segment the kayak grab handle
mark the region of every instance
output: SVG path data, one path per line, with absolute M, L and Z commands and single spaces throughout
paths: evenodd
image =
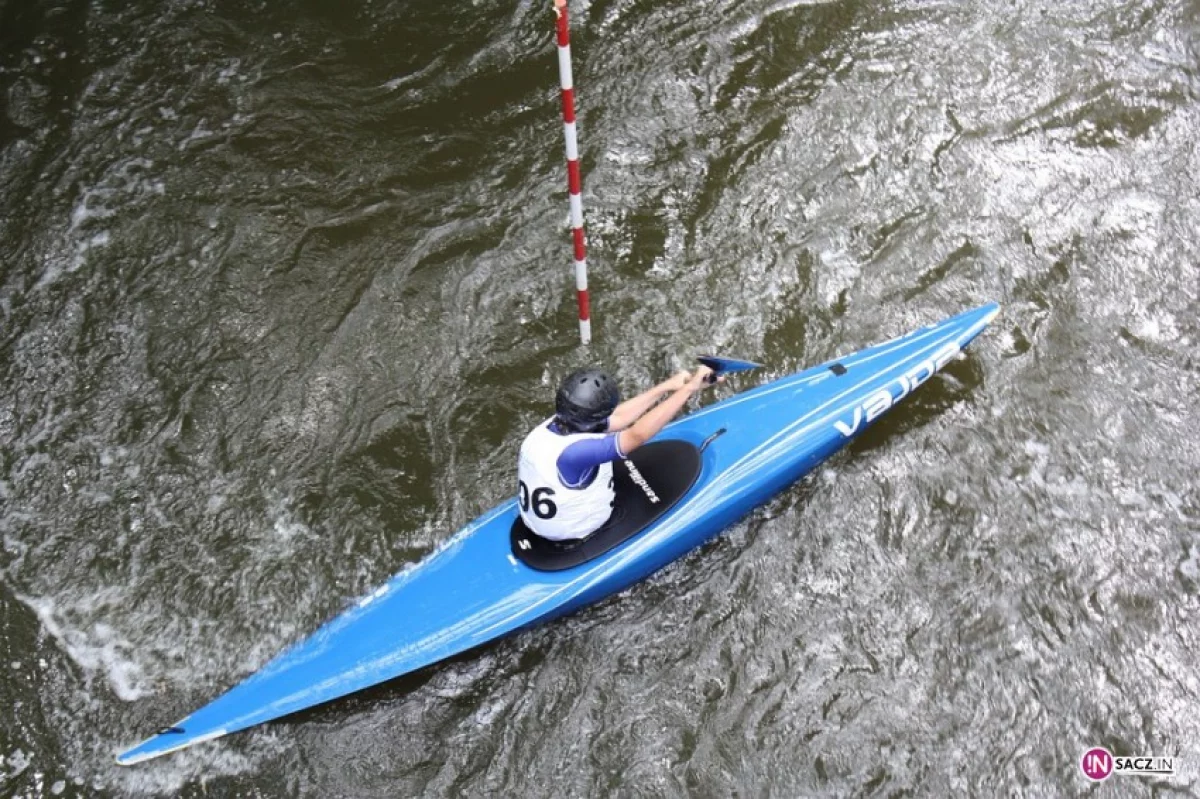
M 716 439 L 723 434 L 727 432 L 727 428 L 722 427 L 705 439 L 699 447 L 699 451 L 702 452 Z
M 175 726 L 165 727 L 158 730 L 157 734 L 161 735 L 166 734 L 181 734 L 185 733 L 184 728 Z

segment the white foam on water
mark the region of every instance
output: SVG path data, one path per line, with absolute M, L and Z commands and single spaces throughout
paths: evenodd
M 107 230 L 103 230 L 78 243 L 67 270 L 68 273 L 76 272 L 87 263 L 88 255 L 93 249 L 103 248 L 110 243 L 110 235 Z M 55 277 L 61 275 L 61 270 L 55 271 Z
M 103 219 L 111 217 L 114 212 L 101 203 L 93 204 L 94 200 L 104 200 L 110 197 L 112 192 L 105 189 L 92 188 L 84 191 L 71 213 L 70 232 L 77 230 L 90 219 Z
M 6 533 L 4 537 L 4 551 L 12 556 L 12 566 L 17 567 L 22 563 L 29 550 L 28 544 Z M 19 522 L 29 522 L 33 517 L 29 514 L 18 512 L 10 512 L 0 519 L 0 523 L 7 527 L 10 519 Z
M 1180 562 L 1179 567 L 1180 573 L 1194 582 L 1200 583 L 1200 546 L 1193 546 L 1189 552 L 1187 558 Z M 1197 689 L 1193 688 L 1194 693 Z
M 390 92 L 393 92 L 415 81 L 420 80 L 438 71 L 444 63 L 444 59 L 439 56 L 432 63 L 425 67 L 412 73 L 394 78 L 387 81 L 383 84 L 383 88 Z
M 1169 313 L 1163 312 L 1141 317 L 1133 330 L 1134 335 L 1142 339 L 1161 343 L 1179 340 L 1179 335 L 1174 316 Z
M 1011 352 L 1015 351 L 1015 338 L 1009 330 L 999 331 L 997 338 L 998 347 L 1004 352 Z
M 129 656 L 134 647 L 107 623 L 95 622 L 85 626 L 75 626 L 67 617 L 75 614 L 60 606 L 60 602 L 48 597 L 30 597 L 17 594 L 17 598 L 33 610 L 42 626 L 58 643 L 62 651 L 87 673 L 101 675 L 109 684 L 115 694 L 124 701 L 133 701 L 151 693 L 143 668 Z M 74 611 L 83 611 L 78 615 L 88 618 L 108 615 L 104 609 L 121 604 L 113 589 L 105 589 L 76 603 Z
M 270 504 L 267 510 L 269 527 L 263 528 L 257 537 L 262 546 L 255 547 L 255 555 L 263 559 L 285 559 L 295 554 L 297 547 L 314 534 L 309 526 L 296 518 L 289 498 L 285 496 L 269 497 Z
M 131 200 L 150 194 L 162 195 L 166 191 L 162 181 L 147 176 L 154 166 L 153 162 L 144 158 L 132 158 L 114 164 L 101 179 L 98 185 L 83 189 L 71 210 L 65 235 L 60 235 L 43 260 L 43 270 L 34 288 L 42 288 L 54 283 L 65 274 L 75 273 L 84 266 L 93 252 L 110 245 L 113 233 L 106 229 L 96 229 L 95 223 L 112 217 Z
M 32 455 L 21 462 L 13 476 L 18 483 L 22 482 L 28 472 L 39 467 L 52 463 L 52 459 L 47 453 L 41 452 L 37 452 Z M 37 439 L 33 439 L 32 444 L 39 443 Z M 38 438 L 43 437 L 39 435 Z
M 1030 439 L 1025 442 L 1023 446 L 1025 453 L 1029 455 L 1036 456 L 1040 458 L 1049 455 L 1050 451 L 1050 447 L 1043 443 Z
M 216 132 L 206 127 L 206 120 L 202 119 L 196 125 L 188 136 L 179 143 L 178 148 L 181 152 L 185 150 L 194 143 L 199 141 L 203 141 L 216 135 Z
M 94 785 L 98 791 L 117 787 L 123 795 L 173 796 L 179 794 L 184 786 L 198 781 L 203 789 L 206 779 L 216 775 L 226 777 L 252 772 L 261 758 L 278 752 L 264 751 L 258 740 L 264 735 L 255 730 L 253 741 L 244 753 L 236 752 L 218 742 L 174 751 L 167 757 L 149 760 L 133 768 L 114 766 L 114 771 L 105 775 L 109 780 L 108 785 Z
M 842 292 L 851 289 L 860 276 L 861 270 L 857 262 L 841 244 L 830 242 L 831 246 L 818 251 L 818 256 L 821 266 L 819 281 L 819 291 L 825 307 L 833 307 Z
M 216 81 L 218 85 L 228 84 L 230 80 L 239 74 L 239 68 L 241 64 L 241 60 L 236 58 L 230 61 L 228 65 L 220 71 Z
M 0 776 L 7 778 L 11 778 L 19 775 L 27 769 L 32 761 L 32 756 L 19 748 L 14 750 L 7 755 L 0 754 Z

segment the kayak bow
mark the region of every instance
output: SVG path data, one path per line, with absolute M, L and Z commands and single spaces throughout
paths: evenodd
M 685 441 L 701 449 L 700 475 L 675 506 L 628 540 L 587 562 L 559 571 L 536 571 L 512 556 L 509 533 L 517 517 L 516 500 L 507 501 L 467 525 L 424 561 L 407 569 L 218 698 L 116 758 L 125 766 L 291 714 L 416 670 L 511 633 L 586 606 L 638 582 L 715 535 L 813 469 L 942 368 L 986 327 L 1000 309 L 991 303 L 897 338 L 732 396 L 673 422 L 656 439 Z

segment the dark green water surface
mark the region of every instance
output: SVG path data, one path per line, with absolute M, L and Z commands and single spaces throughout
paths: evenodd
M 571 1 L 596 341 L 586 350 L 577 341 L 551 2 L 292 2 L 0 0 L 0 795 L 17 797 L 1196 796 L 1200 794 L 1200 11 L 1196 0 L 829 1 Z M 518 442 L 550 409 L 550 388 L 567 369 L 595 359 L 634 392 L 709 349 L 761 361 L 780 375 L 994 299 L 1004 312 L 962 360 L 800 485 L 649 581 L 577 615 L 324 708 L 129 769 L 114 765 L 113 754 L 202 704 L 512 492 Z M 1077 761 L 1092 744 L 1126 755 L 1177 755 L 1177 776 L 1086 782 Z

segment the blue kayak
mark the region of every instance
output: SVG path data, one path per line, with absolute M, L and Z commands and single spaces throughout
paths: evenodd
M 655 507 L 642 529 L 575 565 L 532 567 L 521 557 L 528 543 L 519 531 L 516 499 L 505 502 L 464 527 L 428 558 L 405 570 L 220 697 L 117 757 L 117 763 L 128 765 L 294 713 L 411 672 L 509 634 L 594 603 L 640 581 L 717 534 L 812 470 L 957 356 L 999 312 L 997 304 L 988 304 L 890 341 L 748 390 L 675 420 L 646 449 L 660 442 L 691 452 L 696 472 L 678 486 L 678 497 L 658 497 L 649 483 L 631 467 L 633 479 Z

